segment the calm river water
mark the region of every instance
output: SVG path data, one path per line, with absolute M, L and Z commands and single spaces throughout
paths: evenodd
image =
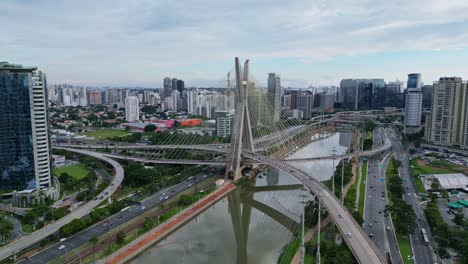
M 132 261 L 132 263 L 144 264 L 163 263 L 189 263 L 193 264 L 210 263 L 236 263 L 239 258 L 242 263 L 268 264 L 276 263 L 283 247 L 291 240 L 292 232 L 269 216 L 286 216 L 289 220 L 299 223 L 303 205 L 300 201 L 311 199 L 311 195 L 301 189 L 282 191 L 254 192 L 250 189 L 239 188 L 229 196 L 231 197 L 226 197 L 164 240 L 155 245 Z M 333 136 L 310 144 L 294 153 L 290 158 L 299 158 L 323 156 L 331 155 L 334 148 L 337 155 L 345 152 L 353 135 L 349 133 L 335 133 Z M 300 168 L 322 181 L 330 178 L 334 170 L 332 160 L 322 160 L 295 164 Z M 256 178 L 255 186 L 266 186 L 298 184 L 296 180 L 283 172 L 272 168 L 265 176 Z M 240 246 L 236 245 L 236 239 L 234 228 L 248 229 L 247 239 L 237 239 Z M 243 209 L 243 214 L 240 218 L 230 215 L 237 208 L 252 208 L 249 218 L 247 209 Z M 274 209 L 268 216 L 258 204 Z M 253 199 L 255 203 L 247 202 L 248 199 Z M 237 201 L 234 197 L 240 197 Z M 337 159 L 335 165 L 339 164 Z M 235 219 L 242 219 L 240 222 Z

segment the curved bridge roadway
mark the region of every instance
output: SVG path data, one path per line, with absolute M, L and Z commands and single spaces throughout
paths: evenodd
M 284 162 L 275 160 L 256 154 L 243 152 L 244 157 L 263 163 L 284 171 L 298 180 L 314 194 L 320 197 L 320 199 L 339 229 L 342 234 L 346 234 L 350 233 L 351 238 L 347 235 L 342 236 L 358 261 L 360 263 L 370 263 L 375 264 L 382 263 L 386 263 L 384 259 L 380 254 L 378 250 L 368 238 L 360 226 L 338 200 L 335 196 L 328 191 L 327 187 L 320 182 L 312 178 L 304 172 Z
M 284 159 L 286 160 L 283 161 L 290 162 L 301 162 L 317 160 L 333 159 L 333 158 L 337 159 L 344 158 L 350 158 L 358 156 L 358 157 L 363 156 L 372 156 L 382 152 L 383 151 L 391 149 L 392 145 L 391 146 L 391 142 L 386 136 L 384 145 L 378 148 L 372 150 L 364 151 L 359 151 L 356 153 L 345 154 L 341 155 L 329 156 L 324 156 L 308 158 Z
M 97 206 L 104 200 L 110 197 L 121 183 L 124 177 L 124 169 L 119 163 L 103 155 L 105 153 L 99 153 L 83 150 L 67 148 L 54 147 L 54 148 L 63 149 L 80 154 L 91 156 L 112 165 L 115 171 L 115 174 L 113 178 L 112 184 L 105 188 L 97 197 L 104 197 L 101 199 L 92 200 L 83 205 L 62 218 L 27 236 L 21 238 L 0 248 L 0 260 L 3 260 L 38 242 L 59 230 L 61 226 L 69 223 L 73 220 L 84 216 Z

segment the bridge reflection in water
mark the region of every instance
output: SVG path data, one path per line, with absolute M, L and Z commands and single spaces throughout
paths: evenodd
M 305 191 L 297 189 L 297 181 L 282 171 L 272 169 L 264 176 L 258 176 L 254 186 L 244 186 L 226 197 L 170 236 L 156 245 L 133 261 L 133 263 L 149 264 L 154 263 L 192 263 L 196 264 L 213 263 L 269 263 L 276 263 L 284 246 L 290 242 L 293 236 L 291 230 L 296 229 L 296 234 L 299 233 L 300 216 L 303 210 L 303 206 L 300 202 Z M 334 147 L 338 153 L 344 153 L 348 145 L 342 143 L 352 140 L 352 134 L 339 132 L 328 138 L 313 142 L 294 153 L 292 157 L 312 157 L 318 155 L 330 155 Z M 333 172 L 332 160 L 319 160 L 299 164 L 302 169 L 322 180 L 329 180 Z M 273 191 L 279 186 L 291 186 L 295 189 L 284 191 Z M 234 228 L 244 230 L 245 235 L 236 237 Z M 265 213 L 266 207 L 270 208 L 269 217 Z M 308 193 L 306 199 L 311 200 L 312 196 Z M 335 165 L 339 164 L 337 159 Z M 265 189 L 269 191 L 258 191 Z M 240 247 L 235 243 L 239 243 Z
M 276 263 L 282 249 L 292 238 L 293 234 L 300 234 L 300 216 L 303 211 L 302 200 L 312 200 L 313 198 L 309 193 L 302 190 L 302 186 L 297 184 L 296 180 L 280 171 L 270 170 L 262 177 L 258 177 L 253 185 L 239 187 L 222 200 L 176 232 L 147 251 L 131 263 L 242 263 Z

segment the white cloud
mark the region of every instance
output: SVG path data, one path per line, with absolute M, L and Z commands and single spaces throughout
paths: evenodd
M 358 56 L 378 52 L 416 50 L 456 49 L 468 46 L 468 23 L 465 18 L 468 11 L 468 2 L 461 0 L 403 0 L 395 1 L 373 0 L 293 0 L 219 1 L 161 0 L 157 1 L 143 0 L 127 1 L 119 0 L 93 1 L 89 0 L 60 2 L 44 0 L 27 1 L 0 1 L 0 23 L 5 26 L 0 28 L 0 40 L 0 48 L 5 59 L 20 63 L 38 65 L 47 71 L 52 81 L 61 81 L 97 83 L 140 82 L 159 84 L 163 76 L 170 75 L 188 79 L 218 79 L 220 74 L 230 68 L 198 70 L 192 66 L 208 61 L 229 61 L 235 56 L 249 56 L 252 60 L 293 59 L 309 62 L 325 61 L 342 56 Z M 294 76 L 295 79 L 310 79 L 310 76 Z M 272 71 L 288 71 L 272 67 Z

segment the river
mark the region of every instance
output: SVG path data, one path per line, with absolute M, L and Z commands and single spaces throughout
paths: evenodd
M 236 263 L 239 258 L 242 263 L 268 264 L 276 263 L 282 249 L 292 238 L 291 231 L 259 210 L 253 205 L 245 200 L 250 198 L 275 210 L 275 216 L 287 215 L 288 223 L 294 222 L 299 223 L 303 208 L 301 201 L 313 199 L 311 195 L 301 189 L 283 191 L 254 192 L 250 189 L 240 188 L 231 194 L 230 198 L 226 197 L 209 209 L 165 239 L 156 244 L 132 261 L 132 263 L 144 264 L 163 263 L 189 263 L 193 264 L 210 263 Z M 345 153 L 347 149 L 346 145 L 351 141 L 352 133 L 335 133 L 331 137 L 313 142 L 292 154 L 289 158 L 302 158 L 332 155 L 334 148 L 337 155 Z M 330 178 L 334 170 L 332 160 L 319 160 L 295 165 L 322 181 Z M 263 177 L 256 177 L 255 186 L 268 186 L 298 184 L 296 180 L 283 172 L 271 168 Z M 248 238 L 244 240 L 235 237 L 234 228 L 248 229 Z M 243 215 L 238 218 L 230 214 L 233 208 L 243 208 Z M 240 241 L 241 247 L 237 247 L 236 240 Z M 242 198 L 236 201 L 235 196 Z M 339 164 L 337 159 L 335 165 Z M 247 208 L 252 208 L 250 212 Z

